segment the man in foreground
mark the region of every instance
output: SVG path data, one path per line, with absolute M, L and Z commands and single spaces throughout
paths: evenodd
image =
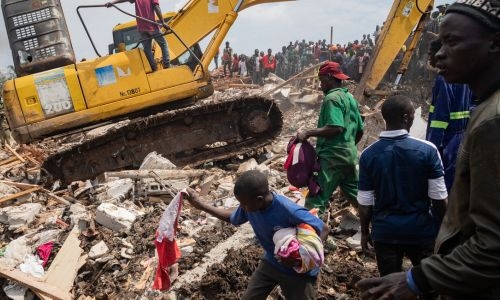
M 361 299 L 414 299 L 417 295 L 440 294 L 452 299 L 500 299 L 500 90 L 500 1 L 462 0 L 449 6 L 439 30 L 439 38 L 443 45 L 436 55 L 436 65 L 448 83 L 467 83 L 479 100 L 478 105 L 473 112 L 458 154 L 455 180 L 451 191 L 449 205 L 436 241 L 435 254 L 421 261 L 421 265 L 407 271 L 388 275 L 383 277 L 361 280 L 357 285 L 361 291 Z

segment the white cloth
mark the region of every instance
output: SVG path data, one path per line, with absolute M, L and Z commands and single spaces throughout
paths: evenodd
M 369 206 L 374 205 L 375 197 L 375 193 L 373 190 L 369 191 L 362 191 L 360 190 L 358 191 L 357 200 L 360 205 Z
M 443 176 L 436 179 L 428 179 L 428 197 L 434 200 L 442 200 L 447 199 L 448 195 L 444 179 L 444 177 Z

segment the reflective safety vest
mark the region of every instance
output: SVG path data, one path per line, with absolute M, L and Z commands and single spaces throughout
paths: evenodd
M 447 84 L 442 76 L 438 74 L 433 88 L 432 101 L 430 106 L 427 133 L 426 139 L 435 144 L 438 149 L 445 148 L 452 137 L 456 134 L 464 131 L 470 118 L 470 109 L 474 97 L 468 86 L 463 84 Z

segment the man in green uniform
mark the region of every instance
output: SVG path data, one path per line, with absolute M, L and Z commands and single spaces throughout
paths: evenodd
M 316 149 L 321 168 L 318 175 L 317 181 L 321 188 L 319 194 L 314 197 L 307 197 L 304 205 L 308 208 L 318 208 L 321 214 L 327 209 L 330 197 L 337 187 L 340 186 L 345 196 L 353 206 L 357 207 L 357 194 L 358 176 L 356 166 L 358 162 L 357 144 L 363 135 L 363 124 L 358 107 L 358 103 L 347 89 L 342 87 L 342 81 L 350 78 L 343 73 L 339 64 L 335 62 L 326 62 L 319 68 L 319 79 L 321 83 L 321 88 L 325 95 L 320 111 L 317 128 L 299 131 L 297 135 L 298 140 L 302 141 L 312 136 L 317 137 Z

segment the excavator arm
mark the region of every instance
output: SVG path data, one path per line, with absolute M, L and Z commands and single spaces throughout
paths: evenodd
M 379 37 L 374 51 L 358 85 L 354 95 L 360 104 L 364 104 L 366 95 L 372 90 L 376 89 L 399 52 L 409 37 L 416 29 L 413 40 L 406 52 L 404 61 L 408 62 L 416 45 L 416 42 L 420 39 L 422 26 L 434 4 L 434 0 L 395 0 L 393 5 L 384 24 L 383 29 Z

